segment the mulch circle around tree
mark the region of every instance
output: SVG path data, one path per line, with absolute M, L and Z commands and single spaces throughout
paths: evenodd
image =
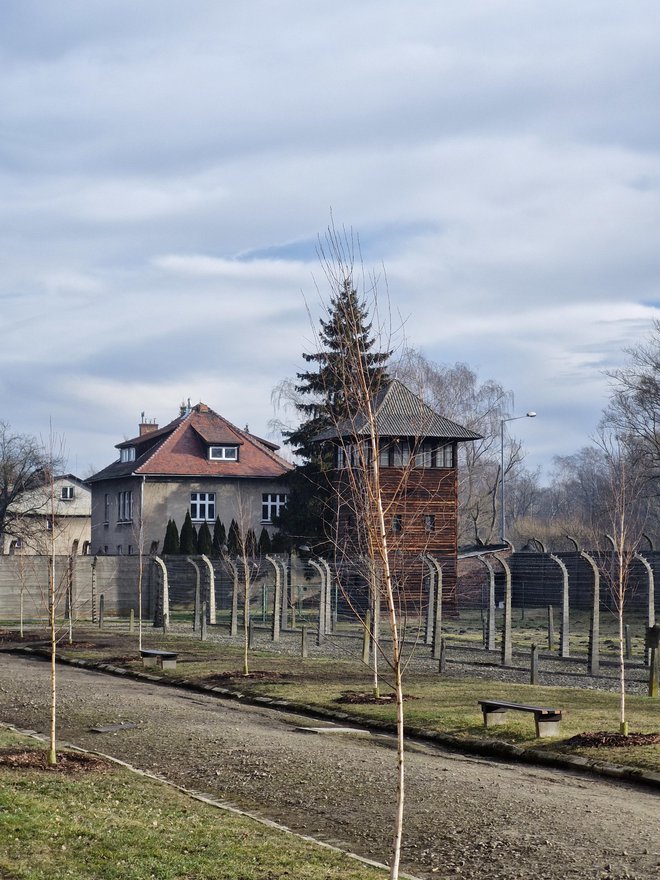
M 2 748 L 0 752 L 0 766 L 12 769 L 42 770 L 50 772 L 63 773 L 88 772 L 104 772 L 112 769 L 113 765 L 100 757 L 88 753 L 70 752 L 57 752 L 57 764 L 52 765 L 48 763 L 48 754 L 46 750 L 36 749 Z
M 334 702 L 346 704 L 392 704 L 396 702 L 396 694 L 388 694 L 377 696 L 369 693 L 350 691 L 346 691 L 339 697 Z M 404 702 L 418 699 L 416 696 L 404 694 L 403 697 Z
M 30 632 L 24 632 L 23 638 L 20 636 L 20 632 L 15 630 L 0 629 L 0 644 L 9 644 L 16 643 L 21 644 L 37 642 L 43 642 L 47 639 L 48 635 L 47 633 Z
M 566 741 L 567 745 L 582 747 L 622 747 L 652 745 L 660 743 L 660 733 L 652 733 L 646 734 L 636 733 L 632 733 L 627 736 L 619 733 L 602 731 L 600 732 L 584 733 L 574 736 Z

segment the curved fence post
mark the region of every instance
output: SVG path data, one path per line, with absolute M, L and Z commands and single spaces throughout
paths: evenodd
M 500 563 L 504 569 L 505 577 L 504 610 L 502 629 L 501 660 L 502 665 L 511 665 L 512 659 L 512 632 L 511 609 L 511 596 L 512 590 L 511 571 L 509 566 L 505 559 L 499 555 L 494 556 Z
M 275 557 L 280 568 L 282 577 L 281 612 L 281 618 L 280 627 L 282 631 L 288 629 L 289 623 L 289 602 L 293 608 L 295 600 L 292 592 L 289 592 L 289 568 L 286 560 L 281 557 Z M 291 585 L 291 590 L 294 588 Z
M 162 620 L 157 622 L 157 609 L 156 616 L 154 620 L 155 627 L 161 622 L 165 629 L 169 623 L 169 587 L 167 569 L 163 560 L 158 556 L 152 556 L 153 562 L 157 565 L 161 572 L 162 585 L 160 601 Z
M 318 620 L 317 645 L 321 645 L 325 639 L 326 629 L 326 604 L 327 600 L 326 591 L 326 579 L 324 569 L 320 563 L 310 559 L 307 561 L 318 573 L 320 577 L 319 614 Z
M 96 624 L 97 620 L 96 605 L 97 583 L 97 573 L 96 569 L 98 561 L 96 554 L 91 562 L 91 620 L 92 624 Z
M 331 589 L 333 581 L 332 573 L 329 565 L 325 559 L 319 557 L 319 561 L 325 572 L 325 632 L 328 633 L 333 631 L 332 621 L 333 619 L 332 608 L 332 591 Z
M 429 559 L 435 570 L 435 585 L 434 608 L 434 615 L 432 641 L 432 659 L 439 660 L 441 656 L 442 636 L 442 589 L 443 585 L 442 580 L 442 567 L 440 563 L 436 558 L 429 554 Z
M 232 575 L 232 594 L 231 605 L 230 628 L 230 636 L 236 636 L 238 632 L 238 599 L 239 579 L 237 566 L 232 560 L 227 557 L 224 560 Z
M 215 583 L 215 574 L 211 560 L 206 555 L 202 554 L 200 558 L 206 567 L 207 568 L 209 584 L 208 587 L 208 599 L 207 612 L 208 622 L 213 625 L 217 623 L 216 610 Z
M 570 655 L 570 628 L 569 581 L 569 577 L 567 568 L 563 561 L 558 557 L 552 553 L 548 555 L 559 567 L 562 574 L 562 592 L 561 615 L 560 650 L 560 656 L 567 659 Z
M 490 562 L 486 556 L 478 556 L 479 560 L 486 566 L 489 574 L 489 591 L 486 646 L 487 650 L 494 651 L 496 646 L 495 635 L 495 575 L 494 570 Z
M 274 587 L 273 608 L 273 612 L 271 630 L 271 637 L 273 642 L 277 642 L 280 638 L 281 618 L 282 589 L 281 576 L 281 568 L 278 560 L 274 557 L 268 554 L 264 557 L 273 567 L 275 576 Z
M 425 645 L 429 646 L 433 645 L 434 616 L 436 568 L 434 564 L 431 560 L 429 554 L 423 553 L 420 558 L 426 564 L 428 572 L 428 599 L 425 630 Z
M 635 553 L 634 557 L 640 561 L 646 569 L 647 575 L 647 628 L 652 628 L 655 624 L 655 601 L 654 574 L 651 565 L 647 559 L 639 553 Z M 649 647 L 645 654 L 645 663 L 650 666 L 651 658 L 651 650 Z
M 593 591 L 589 638 L 588 672 L 592 675 L 597 675 L 599 671 L 599 637 L 600 601 L 600 575 L 598 567 L 594 559 L 586 551 L 580 551 L 580 556 L 588 562 L 593 572 Z
M 202 603 L 201 590 L 201 582 L 199 566 L 196 561 L 190 557 L 186 557 L 186 561 L 193 566 L 196 576 L 195 598 L 193 620 L 193 631 L 196 631 L 197 627 L 201 625 L 201 607 Z

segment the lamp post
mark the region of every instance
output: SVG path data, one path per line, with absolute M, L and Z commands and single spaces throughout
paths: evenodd
M 501 487 L 501 537 L 502 543 L 506 543 L 506 526 L 505 503 L 505 483 L 504 460 L 504 429 L 505 423 L 515 420 L 526 418 L 534 418 L 537 414 L 533 411 L 528 411 L 525 415 L 521 416 L 505 418 L 501 420 L 501 473 L 500 477 Z

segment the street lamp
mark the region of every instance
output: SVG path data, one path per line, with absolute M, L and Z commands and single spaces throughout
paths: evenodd
M 532 418 L 536 417 L 537 413 L 533 411 L 528 411 L 525 415 L 516 417 L 510 417 L 501 420 L 501 488 L 501 537 L 502 543 L 506 543 L 506 527 L 505 504 L 505 484 L 504 461 L 504 427 L 506 422 L 527 418 Z

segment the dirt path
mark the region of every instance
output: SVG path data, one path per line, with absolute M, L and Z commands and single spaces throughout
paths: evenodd
M 116 756 L 195 790 L 204 791 L 321 838 L 345 842 L 350 849 L 381 860 L 388 859 L 393 808 L 390 801 L 396 765 L 391 740 L 384 737 L 318 736 L 298 732 L 295 727 L 315 725 L 310 719 L 164 687 L 138 683 L 68 667 L 59 667 L 60 738 Z M 407 758 L 407 812 L 402 868 L 422 877 L 517 878 L 607 878 L 611 880 L 660 878 L 660 799 L 655 793 L 581 776 L 461 756 L 424 746 L 412 746 Z M 45 732 L 47 725 L 48 664 L 0 654 L 0 720 Z M 136 722 L 137 727 L 112 734 L 92 734 L 88 728 L 120 721 Z

